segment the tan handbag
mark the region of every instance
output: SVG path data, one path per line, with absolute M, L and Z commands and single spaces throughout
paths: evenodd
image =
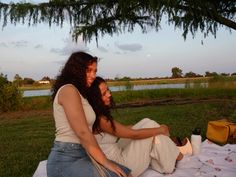
M 226 119 L 220 119 L 222 120 L 209 121 L 208 123 L 206 137 L 210 140 L 218 144 L 225 145 L 223 144 L 230 143 L 235 143 L 236 141 L 236 124 L 231 122 Z

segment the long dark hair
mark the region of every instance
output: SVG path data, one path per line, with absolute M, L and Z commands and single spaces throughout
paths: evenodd
M 94 57 L 84 52 L 74 52 L 76 53 L 72 53 L 68 60 L 61 71 L 61 72 L 57 77 L 55 82 L 52 88 L 52 98 L 54 99 L 57 92 L 60 87 L 66 84 L 73 84 L 79 91 L 81 95 L 85 98 L 87 98 L 87 89 L 88 91 L 86 80 L 86 70 L 88 66 L 94 62 L 97 62 L 97 57 Z
M 113 131 L 115 131 L 115 128 L 112 115 L 111 114 L 111 108 L 113 108 L 115 104 L 111 96 L 110 100 L 111 98 L 111 104 L 108 106 L 105 105 L 102 99 L 102 95 L 99 86 L 102 83 L 106 83 L 106 81 L 102 78 L 97 76 L 93 83 L 89 89 L 88 94 L 88 100 L 94 111 L 96 115 L 96 119 L 93 125 L 93 132 L 97 132 L 99 133 L 101 132 L 100 123 L 100 119 L 103 115 L 107 120 L 108 121 L 110 121 Z

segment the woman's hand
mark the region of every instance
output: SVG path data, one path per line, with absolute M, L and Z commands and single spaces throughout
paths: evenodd
M 163 135 L 170 136 L 169 129 L 167 125 L 164 124 L 160 125 L 159 129 L 160 128 Z
M 127 175 L 125 173 L 118 165 L 107 159 L 107 160 L 103 165 L 103 166 L 117 174 L 119 177 L 127 177 Z

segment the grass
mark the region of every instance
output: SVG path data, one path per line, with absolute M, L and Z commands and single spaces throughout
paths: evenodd
M 26 90 L 38 90 L 51 89 L 52 85 L 51 87 L 51 84 L 43 84 L 41 85 L 27 85 L 19 87 L 19 89 L 23 91 Z
M 202 130 L 202 135 L 204 140 L 205 138 L 206 130 L 208 121 L 223 118 L 227 118 L 232 121 L 236 121 L 236 102 L 228 101 L 222 101 L 224 102 L 212 103 L 200 103 L 196 104 L 176 105 L 154 106 L 150 106 L 138 108 L 127 108 L 118 110 L 117 114 L 115 111 L 115 116 L 119 122 L 123 122 L 125 124 L 133 124 L 143 118 L 147 117 L 151 118 L 161 124 L 167 124 L 170 128 L 172 136 L 178 136 L 182 138 L 186 137 L 190 137 L 192 132 L 195 127 L 200 127 Z
M 54 139 L 54 119 L 53 121 L 51 110 L 42 110 L 40 111 L 36 110 L 34 111 L 17 112 L 0 115 L 0 171 L 1 177 L 31 177 L 36 169 L 39 162 L 47 158 Z M 190 137 L 192 131 L 196 126 L 201 127 L 202 131 L 203 139 L 205 138 L 205 134 L 208 121 L 226 117 L 232 120 L 236 120 L 236 101 L 221 101 L 223 102 L 213 103 L 179 105 L 149 106 L 137 108 L 130 108 L 118 109 L 113 112 L 114 117 L 119 121 L 125 124 L 133 124 L 145 117 L 151 118 L 162 124 L 166 124 L 170 127 L 171 135 L 173 136 L 186 137 Z
M 184 99 L 230 99 L 236 98 L 236 90 L 234 87 L 233 89 L 229 88 L 213 88 L 209 89 L 203 88 L 194 89 L 188 88 L 190 89 L 185 88 L 187 89 L 164 89 L 144 90 L 130 91 L 114 92 L 113 95 L 114 99 L 116 103 L 122 103 L 136 101 L 150 100 L 163 99 L 175 99 L 179 98 Z
M 171 84 L 188 83 L 197 83 L 214 82 L 221 82 L 236 81 L 236 76 L 217 76 L 213 77 L 204 77 L 186 78 L 169 78 L 151 79 L 142 79 L 136 80 L 138 79 L 132 79 L 128 80 L 130 84 L 135 85 L 160 84 Z M 127 83 L 127 81 L 108 81 L 108 85 L 111 86 L 117 86 L 126 85 Z
M 236 89 L 234 88 L 208 88 L 210 89 L 202 88 L 193 89 L 189 88 L 185 88 L 187 89 L 165 89 L 143 90 L 138 90 L 134 91 L 130 90 L 126 91 L 114 92 L 112 93 L 114 99 L 117 104 L 120 104 L 132 102 L 142 102 L 146 100 L 152 100 L 173 99 L 171 100 L 178 99 L 189 99 L 193 100 L 200 99 L 236 99 Z M 51 109 L 52 107 L 52 101 L 50 96 L 38 96 L 36 97 L 24 97 L 23 100 L 23 104 L 22 109 L 23 111 L 34 110 Z
M 194 78 L 170 78 L 154 79 L 148 79 L 132 80 L 132 79 L 128 81 L 132 84 L 135 85 L 136 85 L 159 84 L 174 84 L 190 82 L 206 82 L 211 78 L 205 77 L 198 77 Z M 108 81 L 108 85 L 111 86 L 115 86 L 126 85 L 127 81 Z
M 208 121 L 223 118 L 227 118 L 235 122 L 236 120 L 236 92 L 235 88 L 213 88 L 207 89 L 199 88 L 197 89 L 166 89 L 150 90 L 134 91 L 114 92 L 113 94 L 114 98 L 118 104 L 133 102 L 141 102 L 146 100 L 169 99 L 188 99 L 192 100 L 205 99 L 210 100 L 210 102 L 204 103 L 187 104 L 181 105 L 173 105 L 149 106 L 132 108 L 128 107 L 113 111 L 114 117 L 119 121 L 125 124 L 133 124 L 145 117 L 151 118 L 162 124 L 167 124 L 170 128 L 171 136 L 178 136 L 182 138 L 186 137 L 190 137 L 192 130 L 196 127 L 201 127 L 203 139 L 205 139 L 206 130 Z M 52 107 L 51 98 L 48 96 L 42 96 L 38 97 L 32 97 L 24 98 L 23 107 L 21 111 L 0 114 L 0 177 L 31 177 L 36 169 L 40 161 L 47 159 L 49 153 L 53 143 L 55 130 L 54 126 L 54 122 L 52 114 Z
M 23 103 L 22 110 L 26 111 L 27 110 L 41 110 L 48 109 L 52 108 L 52 101 L 50 96 L 39 96 L 35 97 L 24 97 L 23 99 Z
M 54 124 L 53 120 L 51 116 L 42 116 L 37 114 L 33 116 L 24 116 L 17 119 L 11 119 L 7 118 L 0 121 L 0 167 L 0 171 L 1 177 L 28 177 L 32 175 L 36 168 L 40 159 L 46 159 L 50 149 L 54 136 Z

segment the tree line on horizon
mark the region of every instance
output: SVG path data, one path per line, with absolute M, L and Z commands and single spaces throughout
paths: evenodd
M 220 73 L 207 71 L 206 70 L 205 75 L 198 74 L 191 71 L 184 74 L 182 70 L 178 67 L 173 67 L 171 70 L 172 75 L 170 76 L 172 77 L 165 76 L 167 77 L 150 77 L 142 78 L 144 77 L 134 78 L 126 76 L 120 77 L 115 77 L 114 79 L 108 78 L 104 78 L 108 81 L 118 81 L 137 80 L 142 80 L 161 79 L 182 78 L 189 78 L 204 77 L 208 77 L 227 76 L 236 76 L 236 72 L 231 73 Z M 33 78 L 27 77 L 23 78 L 18 74 L 16 74 L 13 79 L 12 83 L 19 87 L 26 85 L 30 85 L 39 86 L 44 84 L 46 83 L 40 81 L 44 81 L 49 81 L 49 82 L 45 84 L 53 84 L 55 81 L 55 79 L 48 76 L 41 77 L 43 78 L 39 80 L 34 80 Z M 2 72 L 0 77 L 5 77 L 7 80 L 7 75 L 4 76 Z

